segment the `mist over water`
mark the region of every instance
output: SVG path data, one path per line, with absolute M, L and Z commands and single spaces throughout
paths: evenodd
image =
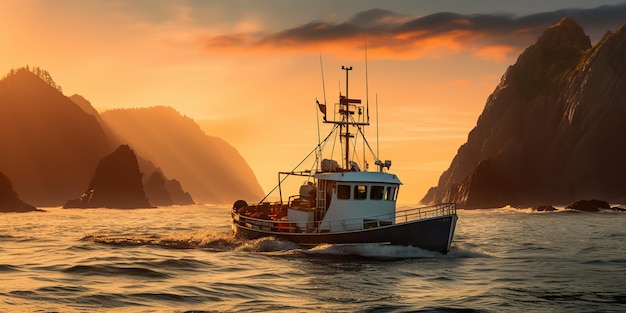
M 438 311 L 515 312 L 524 311 L 617 312 L 626 310 L 626 291 L 624 279 L 626 264 L 626 213 L 577 213 L 569 212 L 537 213 L 508 209 L 472 211 L 459 211 L 460 218 L 452 249 L 447 255 L 415 248 L 380 245 L 321 245 L 307 250 L 289 242 L 268 238 L 250 241 L 236 239 L 231 235 L 228 207 L 195 205 L 167 208 L 132 210 L 112 210 L 104 209 L 74 210 L 48 208 L 46 213 L 0 214 L 0 311 L 119 312 L 177 312 L 194 311 L 217 312 L 321 312 L 387 312 Z

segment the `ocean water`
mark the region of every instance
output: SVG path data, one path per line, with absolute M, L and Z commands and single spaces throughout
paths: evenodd
M 229 206 L 195 206 L 134 210 L 46 208 L 47 213 L 0 214 L 0 312 L 421 312 L 626 312 L 626 213 L 583 213 L 567 212 L 535 213 L 525 210 L 504 209 L 458 212 L 460 218 L 451 252 L 445 255 L 415 248 L 377 245 L 353 246 L 319 246 L 306 251 L 291 243 L 270 239 L 243 241 L 232 238 L 229 222 Z

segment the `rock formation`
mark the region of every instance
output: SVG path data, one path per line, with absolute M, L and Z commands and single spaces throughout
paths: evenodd
M 19 212 L 42 211 L 33 206 L 26 203 L 22 201 L 13 189 L 11 182 L 8 177 L 4 175 L 4 173 L 0 172 L 0 212 Z
M 157 172 L 153 172 L 148 178 L 144 184 L 145 193 L 149 200 L 151 204 L 158 206 L 170 206 L 174 204 L 174 203 L 170 195 L 165 186 L 165 180 L 161 173 Z
M 140 155 L 151 160 L 169 176 L 178 179 L 181 185 L 192 195 L 194 199 L 202 203 L 230 203 L 239 198 L 253 199 L 259 199 L 263 197 L 263 192 L 252 170 L 237 150 L 221 139 L 206 135 L 193 120 L 180 114 L 172 108 L 166 107 L 154 107 L 138 109 L 119 109 L 103 112 L 101 115 L 104 121 Z
M 449 168 L 441 175 L 438 185 L 430 189 L 421 202 L 432 203 L 445 201 L 456 202 L 462 207 L 469 208 L 501 207 L 506 205 L 527 207 L 546 203 L 567 204 L 581 199 L 600 198 L 615 203 L 626 203 L 626 147 L 624 143 L 626 131 L 626 29 L 624 25 L 614 33 L 608 32 L 594 47 L 579 25 L 571 19 L 565 18 L 545 31 L 536 41 L 522 53 L 515 64 L 509 67 L 494 92 L 490 95 L 474 129 L 469 133 L 467 142 L 460 147 Z
M 67 199 L 79 194 L 88 183 L 99 160 L 116 147 L 108 138 L 94 116 L 87 114 L 69 98 L 63 95 L 60 89 L 45 70 L 37 68 L 22 68 L 17 70 L 13 70 L 0 81 L 0 169 L 11 179 L 15 190 L 23 200 L 36 206 L 58 206 L 63 204 Z
M 79 194 L 92 178 L 93 170 L 101 159 L 121 143 L 88 100 L 78 94 L 68 97 L 64 96 L 60 87 L 52 79 L 49 73 L 43 69 L 26 67 L 10 71 L 0 82 L 0 167 L 13 181 L 13 186 L 25 201 L 41 206 L 56 206 L 63 205 L 67 199 Z M 189 204 L 194 202 L 182 188 L 178 182 L 166 180 L 165 185 L 173 189 L 169 192 L 177 195 L 173 204 Z M 157 167 L 149 161 L 142 159 L 141 164 L 147 168 L 146 173 L 152 173 Z
M 594 200 L 583 200 L 577 201 L 567 206 L 566 209 L 581 211 L 588 212 L 598 212 L 602 210 L 611 210 L 611 207 L 608 202 L 600 200 L 592 199 Z
M 194 200 L 188 192 L 184 191 L 181 184 L 178 180 L 174 179 L 165 179 L 165 187 L 169 194 L 172 200 L 174 205 L 184 205 L 195 204 Z
M 68 98 L 77 105 L 86 113 L 94 117 L 97 122 L 102 129 L 105 135 L 107 142 L 111 143 L 112 147 L 116 147 L 122 144 L 110 128 L 102 119 L 98 111 L 92 106 L 91 102 L 86 99 L 83 96 L 76 94 L 73 95 Z
M 163 183 L 164 187 L 158 187 L 159 189 L 164 188 L 167 192 L 172 201 L 172 205 L 184 205 L 195 204 L 190 194 L 183 189 L 179 181 L 175 179 L 170 179 L 164 174 L 162 170 L 151 161 L 141 157 L 140 155 L 137 155 L 137 159 L 141 173 L 144 173 L 143 180 L 144 189 L 150 203 L 154 205 L 164 206 L 164 204 L 157 204 L 151 200 L 150 192 L 149 187 L 147 184 L 151 176 L 156 172 L 164 179 Z
M 182 188 L 181 184 L 176 179 L 166 179 L 160 171 L 155 171 L 144 181 L 144 188 L 150 203 L 154 205 L 160 206 L 183 205 L 195 204 L 189 193 L 185 192 Z
M 97 208 L 101 207 L 112 208 L 143 208 L 152 207 L 147 199 L 143 188 L 142 179 L 142 175 L 139 170 L 136 156 L 128 145 L 121 145 L 111 154 L 102 159 L 96 169 L 95 174 L 87 190 L 80 198 L 68 201 L 64 207 L 67 208 Z

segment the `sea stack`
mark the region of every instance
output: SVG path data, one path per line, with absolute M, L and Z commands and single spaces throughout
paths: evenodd
M 189 193 L 185 192 L 182 188 L 181 183 L 174 179 L 168 179 L 158 170 L 150 175 L 144 183 L 144 189 L 149 201 L 152 205 L 161 206 L 186 205 L 195 204 Z
M 111 154 L 103 158 L 100 162 L 86 192 L 80 198 L 68 201 L 64 207 L 69 208 L 145 208 L 152 207 L 145 195 L 142 182 L 142 177 L 135 154 L 128 145 L 121 145 Z
M 0 212 L 21 212 L 42 211 L 33 206 L 23 202 L 15 192 L 13 188 L 12 184 L 8 177 L 4 175 L 4 173 L 0 172 Z
M 165 181 L 165 186 L 175 206 L 176 205 L 187 205 L 196 204 L 192 197 L 188 192 L 184 191 L 179 181 L 175 179 L 169 179 Z
M 519 56 L 516 63 L 508 68 L 500 83 L 489 97 L 474 129 L 469 133 L 467 142 L 460 147 L 449 168 L 442 174 L 436 187 L 431 188 L 420 202 L 427 204 L 442 202 L 456 202 L 463 208 L 489 208 L 506 206 L 529 207 L 541 204 L 563 205 L 582 199 L 603 199 L 612 203 L 626 203 L 626 148 L 624 144 L 626 129 L 626 25 L 613 33 L 609 32 L 593 47 L 589 38 L 575 21 L 564 17 L 560 22 L 547 29 L 538 39 Z
M 145 191 L 148 197 L 151 204 L 159 206 L 170 206 L 174 204 L 174 203 L 170 195 L 165 186 L 165 179 L 162 174 L 158 172 L 153 172 L 155 173 L 151 174 L 144 185 Z

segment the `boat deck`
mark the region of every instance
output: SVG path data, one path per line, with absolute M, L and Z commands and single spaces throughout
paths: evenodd
M 233 210 L 232 217 L 233 224 L 240 227 L 267 232 L 286 233 L 326 233 L 342 232 L 349 228 L 352 231 L 357 231 L 394 225 L 454 215 L 456 214 L 456 203 L 447 203 L 399 210 L 393 213 L 333 221 L 288 221 L 284 212 L 287 210 L 288 206 L 278 203 L 264 203 L 250 206 L 248 212 L 256 212 L 247 216 Z M 396 221 L 391 224 L 390 220 Z

